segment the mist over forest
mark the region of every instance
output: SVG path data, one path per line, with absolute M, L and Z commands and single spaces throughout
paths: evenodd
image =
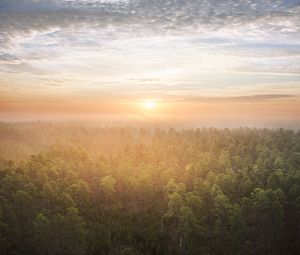
M 77 124 L 40 123 L 0 123 L 0 240 L 1 254 L 60 255 L 108 255 L 160 255 L 255 254 L 260 255 L 299 254 L 300 244 L 300 132 L 295 130 L 246 128 L 224 129 L 211 128 L 179 129 L 85 126 Z
M 300 0 L 0 0 L 0 255 L 300 255 Z

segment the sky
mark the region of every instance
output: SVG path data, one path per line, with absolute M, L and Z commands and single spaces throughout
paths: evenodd
M 236 126 L 279 126 L 300 128 L 300 0 L 119 0 L 0 0 L 0 121 L 17 120 L 51 120 L 88 119 L 100 121 L 116 121 L 161 122 L 170 124 L 183 123 L 187 126 L 211 125 Z M 147 108 L 148 101 L 155 102 L 155 107 Z

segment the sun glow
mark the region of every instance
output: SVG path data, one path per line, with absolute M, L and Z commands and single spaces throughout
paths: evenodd
M 156 102 L 151 100 L 148 100 L 143 102 L 143 107 L 148 110 L 152 110 L 156 108 L 157 107 L 157 103 Z

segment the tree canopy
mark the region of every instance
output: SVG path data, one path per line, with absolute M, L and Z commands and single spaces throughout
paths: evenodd
M 298 254 L 300 249 L 300 132 L 281 129 L 254 129 L 249 128 L 227 129 L 208 128 L 177 130 L 173 129 L 117 128 L 48 123 L 0 123 L 0 254 L 63 255 L 107 255 L 111 254 L 130 255 L 207 255 L 254 254 L 261 255 Z

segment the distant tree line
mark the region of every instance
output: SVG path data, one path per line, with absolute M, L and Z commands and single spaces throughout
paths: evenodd
M 277 255 L 281 254 L 298 255 L 300 250 L 300 132 L 281 129 L 252 129 L 248 128 L 228 129 L 205 128 L 180 130 L 166 129 L 103 128 L 51 123 L 21 124 L 0 123 L 0 255 L 17 255 L 21 254 L 40 255 L 222 255 Z

